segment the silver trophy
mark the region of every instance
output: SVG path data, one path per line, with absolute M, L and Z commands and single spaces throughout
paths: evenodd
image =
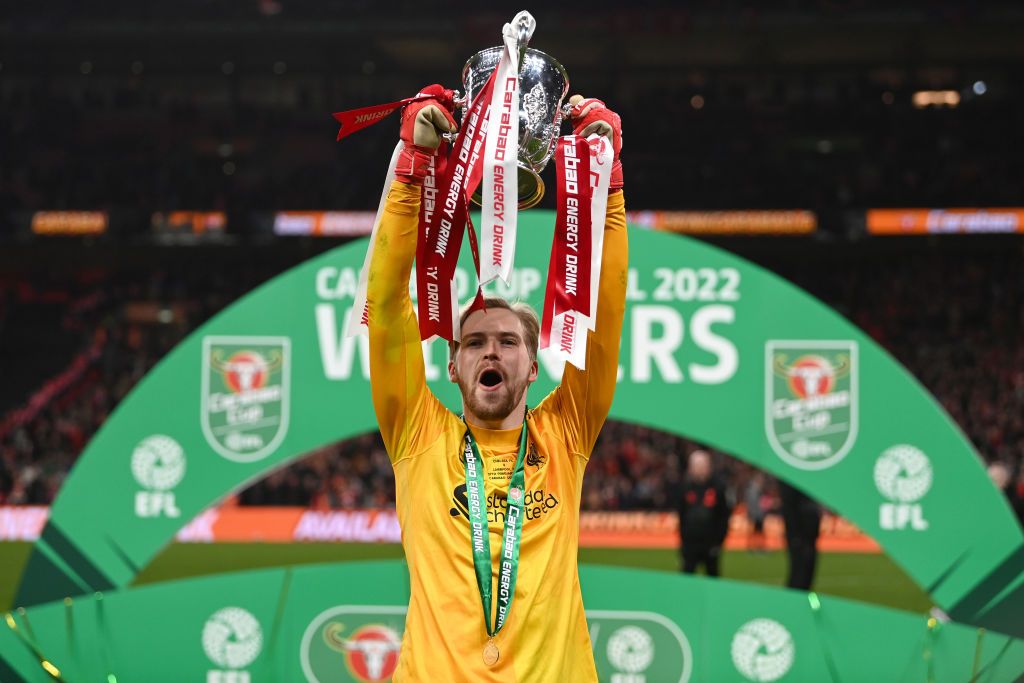
M 527 209 L 539 203 L 544 194 L 545 186 L 540 174 L 553 155 L 562 120 L 568 115 L 562 104 L 570 86 L 566 69 L 556 60 L 546 53 L 526 47 L 535 25 L 533 17 L 523 11 L 512 21 L 518 33 L 520 80 L 518 170 L 518 204 L 520 209 Z M 462 99 L 463 115 L 499 64 L 504 47 L 496 46 L 480 51 L 468 59 L 461 74 L 466 96 Z M 473 196 L 474 203 L 480 203 L 479 192 Z

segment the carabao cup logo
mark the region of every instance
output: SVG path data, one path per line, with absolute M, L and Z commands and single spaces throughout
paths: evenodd
M 203 339 L 201 416 L 203 432 L 210 446 L 223 457 L 240 462 L 257 461 L 273 453 L 284 438 L 288 430 L 290 395 L 290 339 L 283 337 L 207 337 Z
M 202 633 L 202 645 L 206 654 L 215 665 L 225 669 L 241 669 L 247 667 L 259 656 L 263 642 L 262 630 L 257 619 L 245 609 L 237 607 L 227 607 L 217 611 L 207 620 Z
M 734 636 L 731 645 L 731 656 L 736 669 L 750 681 L 769 683 L 782 677 L 791 669 L 795 656 L 795 648 L 791 634 L 781 623 L 771 619 L 759 618 L 745 623 Z
M 765 373 L 765 425 L 767 438 L 775 453 L 789 464 L 802 469 L 815 470 L 830 467 L 840 461 L 851 449 L 856 439 L 858 423 L 858 381 L 857 344 L 851 341 L 767 341 L 766 346 Z
M 131 470 L 136 481 L 144 488 L 155 491 L 170 491 L 185 477 L 186 461 L 183 449 L 177 441 L 170 437 L 162 435 L 153 435 L 142 440 L 133 451 L 131 458 Z
M 405 618 L 406 608 L 399 606 L 366 606 L 349 605 L 332 607 L 316 616 L 305 630 L 300 647 L 300 660 L 306 679 L 313 683 L 380 683 L 391 680 L 397 667 Z

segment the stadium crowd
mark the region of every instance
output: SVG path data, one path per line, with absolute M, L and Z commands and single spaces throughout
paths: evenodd
M 980 255 L 945 249 L 926 249 L 914 259 L 875 257 L 841 267 L 834 263 L 779 263 L 776 269 L 833 305 L 882 344 L 923 383 L 963 429 L 985 459 L 1007 469 L 1006 493 L 1020 510 L 1024 496 L 1024 347 L 1010 342 L 1024 334 L 1024 291 L 1016 267 L 1020 255 L 988 251 Z M 64 305 L 64 331 L 78 339 L 77 353 L 64 370 L 11 410 L 0 424 L 0 504 L 49 504 L 83 446 L 135 383 L 186 334 L 230 301 L 273 273 L 257 268 L 217 278 L 190 270 L 139 275 L 93 275 L 64 283 L 69 294 Z M 608 422 L 595 449 L 584 481 L 583 508 L 595 510 L 672 510 L 688 456 L 698 445 L 642 426 Z M 243 505 L 306 505 L 320 509 L 374 507 L 393 505 L 394 485 L 390 466 L 378 434 L 368 434 L 318 450 L 252 485 L 238 496 Z M 735 502 L 746 499 L 749 483 L 755 481 L 769 499 L 774 495 L 774 481 L 763 482 L 751 467 L 722 453 L 713 453 L 716 471 L 725 479 Z M 14 316 L 19 306 L 34 306 L 29 283 L 6 281 L 0 289 L 0 316 Z
M 6 332 L 0 342 L 0 369 L 5 377 L 17 376 L 18 366 L 32 366 L 33 357 L 50 353 L 42 342 L 48 335 L 63 336 L 74 340 L 75 350 L 64 366 L 12 406 L 9 390 L 3 397 L 8 409 L 0 418 L 0 504 L 45 504 L 51 502 L 75 460 L 118 403 L 153 366 L 200 323 L 258 282 L 240 271 L 228 276 L 183 269 L 172 276 L 165 272 L 127 275 L 88 271 L 44 279 L 44 283 L 15 278 L 0 278 L 0 329 Z M 59 326 L 29 341 L 36 349 L 22 348 L 13 354 L 3 345 L 18 337 L 9 327 L 19 322 L 19 312 L 39 306 L 40 300 L 59 301 L 62 312 Z
M 498 36 L 483 27 L 508 19 L 497 14 L 460 26 L 457 12 L 437 23 L 437 32 L 419 28 L 413 16 L 360 3 L 360 20 L 389 26 L 399 43 L 415 36 L 422 48 L 402 52 L 374 31 L 348 32 L 318 53 L 316 39 L 294 39 L 289 23 L 313 16 L 344 32 L 347 3 L 267 0 L 230 6 L 193 0 L 165 15 L 166 7 L 105 2 L 84 12 L 75 3 L 63 2 L 63 28 L 75 35 L 108 26 L 116 38 L 100 33 L 103 51 L 33 42 L 27 37 L 54 16 L 28 3 L 12 9 L 10 37 L 21 40 L 0 62 L 0 150 L 0 207 L 13 211 L 72 209 L 125 211 L 222 210 L 241 217 L 249 210 L 374 209 L 387 148 L 394 137 L 394 120 L 333 145 L 336 126 L 330 112 L 396 100 L 435 80 L 455 88 L 462 60 Z M 598 32 L 616 66 L 579 57 L 566 61 L 574 87 L 585 87 L 611 102 L 629 125 L 625 136 L 631 203 L 650 208 L 797 208 L 842 210 L 849 207 L 1012 205 L 1019 200 L 1020 159 L 1004 151 L 1024 147 L 1019 119 L 1022 98 L 1016 71 L 987 66 L 990 57 L 928 70 L 901 60 L 852 69 L 841 58 L 790 62 L 773 53 L 793 37 L 774 33 L 773 12 L 805 14 L 806 21 L 837 21 L 848 9 L 892 38 L 903 27 L 908 45 L 928 26 L 938 31 L 980 31 L 1003 16 L 962 0 L 907 4 L 887 15 L 855 3 L 803 0 L 762 8 L 760 3 L 711 1 L 629 11 L 607 2 L 593 18 L 554 8 L 539 15 L 538 45 L 559 56 L 559 44 L 573 45 L 582 31 Z M 644 44 L 713 30 L 722 15 L 737 17 L 759 40 L 740 30 L 729 35 L 749 63 L 717 65 L 716 57 L 685 67 L 643 51 Z M 950 90 L 958 105 L 916 108 L 913 97 L 920 89 Z M 124 36 L 161 25 L 161 42 L 148 51 Z M 269 33 L 226 33 L 225 25 L 247 18 Z M 409 12 L 436 14 L 411 2 Z M 856 32 L 842 38 L 857 45 Z
M 910 104 L 911 89 L 889 91 L 884 83 L 830 77 L 810 82 L 797 75 L 767 83 L 736 79 L 658 83 L 656 88 L 613 87 L 606 97 L 620 109 L 624 120 L 645 122 L 629 129 L 625 150 L 629 158 L 631 202 L 659 208 L 806 208 L 820 210 L 875 206 L 976 206 L 1011 204 L 1017 199 L 1018 160 L 1003 150 L 1024 144 L 1016 118 L 1021 102 L 1008 95 L 966 100 L 960 110 L 917 110 Z M 41 86 L 0 90 L 0 145 L 8 162 L 0 166 L 0 207 L 21 211 L 65 209 L 152 210 L 218 210 L 240 218 L 252 211 L 374 209 L 379 193 L 379 168 L 366 160 L 377 159 L 387 143 L 384 126 L 333 144 L 334 125 L 329 111 L 397 98 L 401 93 L 377 87 L 336 100 L 298 83 L 281 87 L 292 94 L 271 105 L 204 102 L 198 93 L 128 84 L 99 88 L 86 83 L 78 94 L 54 93 Z M 660 144 L 678 124 L 688 129 L 676 152 L 688 161 L 680 168 Z M 661 189 L 663 178 L 672 178 L 677 188 L 667 194 Z

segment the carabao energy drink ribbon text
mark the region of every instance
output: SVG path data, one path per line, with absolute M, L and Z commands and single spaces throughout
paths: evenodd
M 504 49 L 498 66 L 492 94 L 483 165 L 481 239 L 483 260 L 479 270 L 480 283 L 485 284 L 498 277 L 509 285 L 514 260 L 518 207 L 518 183 L 517 156 L 519 144 L 519 64 L 520 50 L 515 27 L 518 22 L 505 25 L 503 31 Z
M 476 306 L 482 303 L 479 287 L 498 277 L 509 283 L 513 264 L 518 205 L 517 168 L 519 117 L 519 47 L 515 26 L 506 23 L 503 30 L 504 49 L 499 64 L 469 108 L 437 192 L 438 204 L 434 217 L 425 232 L 427 243 L 421 250 L 416 272 L 420 332 L 422 340 L 439 336 L 448 340 L 460 339 L 458 302 L 454 278 L 464 228 L 468 218 L 468 199 L 483 181 L 481 239 L 482 257 L 478 256 L 474 236 L 470 227 L 478 284 Z
M 503 33 L 505 48 L 499 65 L 469 108 L 449 158 L 444 143 L 435 156 L 422 190 L 421 225 L 418 236 L 416 277 L 421 338 L 427 339 L 439 336 L 449 340 L 458 339 L 458 301 L 454 279 L 455 269 L 468 216 L 468 199 L 483 180 L 483 210 L 482 239 L 485 251 L 484 259 L 478 258 L 475 235 L 471 237 L 479 284 L 499 277 L 509 283 L 514 256 L 518 205 L 516 156 L 518 147 L 519 111 L 518 45 L 513 27 L 506 23 Z M 367 255 L 360 275 L 354 311 L 346 330 L 348 336 L 367 332 L 366 290 L 369 264 L 385 198 L 394 176 L 393 169 L 389 169 Z M 402 104 L 421 99 L 417 98 L 334 114 L 343 125 L 338 138 L 383 119 Z M 447 158 L 448 164 L 435 163 Z
M 519 562 L 519 555 L 525 504 L 525 472 L 524 465 L 528 433 L 527 423 L 524 419 L 519 448 L 507 495 L 508 508 L 503 527 L 501 553 L 499 557 L 499 576 L 497 596 L 497 608 L 493 627 L 491 622 L 492 586 L 492 568 L 483 465 L 478 448 L 467 426 L 464 439 L 464 454 L 471 547 L 478 588 L 481 597 L 486 633 L 493 638 L 501 629 L 509 616 L 514 596 Z
M 558 208 L 540 334 L 540 347 L 550 349 L 555 357 L 569 362 L 581 369 L 585 369 L 587 333 L 595 327 L 598 286 L 602 259 L 604 227 L 607 205 L 607 197 L 613 154 L 606 138 L 592 134 L 587 140 L 577 136 L 559 137 L 556 153 Z
M 496 72 L 494 72 L 469 109 L 455 143 L 445 171 L 438 186 L 435 209 L 425 231 L 420 230 L 420 238 L 426 241 L 417 253 L 422 257 L 417 263 L 416 277 L 420 334 L 422 339 L 431 339 L 438 336 L 448 340 L 458 340 L 459 305 L 454 277 L 468 213 L 467 198 L 475 190 L 481 175 L 480 160 L 486 132 L 486 124 Z

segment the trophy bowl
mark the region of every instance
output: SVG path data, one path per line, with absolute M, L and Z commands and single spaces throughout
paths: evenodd
M 570 86 L 567 72 L 559 62 L 544 52 L 530 48 L 520 51 L 519 145 L 517 157 L 519 209 L 526 209 L 536 205 L 544 195 L 545 185 L 540 175 L 554 152 L 564 114 L 562 104 Z M 466 104 L 463 114 L 485 84 L 493 71 L 498 67 L 504 48 L 497 46 L 480 51 L 467 60 L 462 73 Z M 475 203 L 480 204 L 479 190 L 472 198 Z

